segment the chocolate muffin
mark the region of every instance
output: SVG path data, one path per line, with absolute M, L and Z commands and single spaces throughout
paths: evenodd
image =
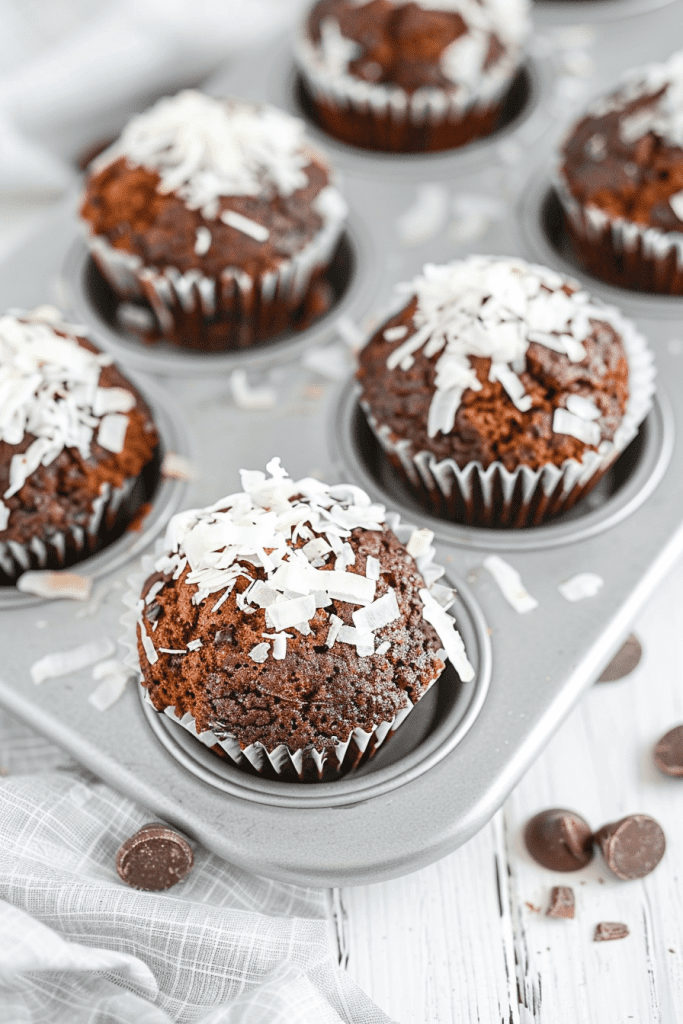
M 366 149 L 405 152 L 428 152 L 456 147 L 490 133 L 496 128 L 504 101 L 520 65 L 530 25 L 528 0 L 422 0 L 413 3 L 396 0 L 318 0 L 309 13 L 297 44 L 297 61 L 316 116 L 322 127 L 336 138 Z
M 242 471 L 243 492 L 222 499 L 209 508 L 181 513 L 170 522 L 162 552 L 143 587 L 136 609 L 138 653 L 143 685 L 155 710 L 171 714 L 204 742 L 238 766 L 266 777 L 308 781 L 338 778 L 371 757 L 440 675 L 448 655 L 464 680 L 474 677 L 461 639 L 445 609 L 453 593 L 433 583 L 444 570 L 435 569 L 423 532 L 417 531 L 405 547 L 386 523 L 385 510 L 354 485 L 328 486 L 312 479 L 290 481 L 275 458 L 267 467 L 269 474 Z M 430 591 L 420 568 L 429 576 Z
M 595 276 L 610 283 L 635 290 L 676 295 L 683 294 L 683 51 L 662 64 L 652 65 L 631 74 L 614 93 L 594 104 L 572 129 L 563 145 L 557 192 L 565 212 L 566 229 L 579 262 Z
M 130 521 L 146 497 L 141 474 L 156 456 L 159 438 L 149 410 L 140 394 L 112 363 L 111 357 L 97 350 L 83 334 L 83 328 L 62 324 L 58 311 L 44 306 L 30 314 L 0 316 L 0 584 L 12 584 L 25 569 L 62 567 L 79 561 L 107 542 Z
M 260 106 L 233 99 L 223 100 L 189 90 L 162 100 L 129 123 L 119 139 L 90 165 L 81 210 L 92 258 L 119 298 L 146 302 L 152 327 L 146 334 L 147 340 L 160 337 L 179 345 L 206 352 L 245 347 L 274 337 L 286 329 L 298 329 L 328 307 L 332 295 L 325 274 L 339 244 L 347 206 L 332 182 L 328 160 L 306 141 L 303 122 L 270 106 Z M 123 308 L 124 323 L 140 320 Z
M 644 340 L 618 311 L 591 298 L 578 284 L 549 269 L 508 258 L 474 256 L 442 266 L 426 265 L 423 275 L 398 290 L 409 301 L 381 327 L 360 354 L 361 405 L 389 461 L 428 510 L 455 521 L 490 526 L 533 526 L 570 507 L 594 486 L 635 433 L 651 402 L 653 369 Z

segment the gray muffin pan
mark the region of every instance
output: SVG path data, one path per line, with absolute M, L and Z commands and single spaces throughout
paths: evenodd
M 626 635 L 639 608 L 683 548 L 683 340 L 678 339 L 683 301 L 619 292 L 580 274 L 565 246 L 550 186 L 553 151 L 573 112 L 558 113 L 561 95 L 547 40 L 569 20 L 558 3 L 538 3 L 536 37 L 507 126 L 490 138 L 453 153 L 399 157 L 360 152 L 310 130 L 333 159 L 352 212 L 336 275 L 339 298 L 335 308 L 308 331 L 246 352 L 204 356 L 163 346 L 147 348 L 117 328 L 112 302 L 87 259 L 72 200 L 60 208 L 0 268 L 1 306 L 24 308 L 55 300 L 131 375 L 154 409 L 165 449 L 186 456 L 197 474 L 188 484 L 162 479 L 144 527 L 81 565 L 95 580 L 94 597 L 86 604 L 38 600 L 9 589 L 0 594 L 0 614 L 5 642 L 0 684 L 1 704 L 58 742 L 92 771 L 213 851 L 251 871 L 304 884 L 331 885 L 363 883 L 413 870 L 466 842 L 494 813 L 580 694 L 597 678 Z M 401 515 L 401 520 L 434 530 L 438 557 L 458 595 L 454 611 L 477 675 L 467 686 L 448 671 L 371 764 L 343 780 L 317 785 L 265 782 L 225 765 L 172 721 L 149 710 L 133 684 L 107 712 L 98 712 L 86 698 L 95 687 L 90 669 L 34 686 L 29 669 L 40 657 L 100 638 L 119 639 L 128 577 L 176 507 L 203 506 L 236 489 L 240 467 L 261 468 L 277 454 L 293 478 L 314 473 L 331 482 L 351 479 Z M 387 309 L 394 283 L 414 276 L 426 261 L 441 262 L 469 252 L 517 254 L 580 276 L 595 293 L 623 307 L 649 339 L 658 365 L 658 397 L 638 436 L 594 493 L 564 519 L 523 531 L 495 531 L 450 525 L 422 511 L 385 465 L 359 411 L 353 380 L 331 381 L 303 365 L 307 352 L 330 344 L 337 354 L 353 324 L 365 335 Z M 683 7 L 598 0 L 590 5 L 596 36 L 589 93 L 604 92 L 628 66 L 668 56 L 668 40 L 682 37 Z M 208 83 L 209 91 L 267 100 L 301 114 L 289 39 L 269 45 Z M 494 551 L 515 567 L 539 606 L 518 616 L 482 563 Z M 245 370 L 250 387 L 273 387 L 278 401 L 266 410 L 237 408 L 231 386 L 233 370 Z M 596 596 L 571 604 L 559 594 L 558 585 L 579 571 L 597 573 L 605 582 Z M 406 233 L 405 213 L 428 195 L 425 217 Z M 463 233 L 462 212 L 488 210 L 483 223 Z M 588 3 L 566 3 L 583 20 Z

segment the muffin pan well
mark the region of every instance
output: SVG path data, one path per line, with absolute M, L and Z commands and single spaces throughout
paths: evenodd
M 38 658 L 100 638 L 119 640 L 127 580 L 153 530 L 97 568 L 93 600 L 84 607 L 61 600 L 34 607 L 9 601 L 0 614 L 7 642 L 0 674 L 0 702 L 65 747 L 91 770 L 215 852 L 251 871 L 304 884 L 354 884 L 411 871 L 467 841 L 495 811 L 580 694 L 594 681 L 628 632 L 634 615 L 683 548 L 683 340 L 671 300 L 623 293 L 589 280 L 587 286 L 634 317 L 655 352 L 659 384 L 654 406 L 633 443 L 594 493 L 565 518 L 528 531 L 484 530 L 445 523 L 426 513 L 389 473 L 360 418 L 355 387 L 349 379 L 335 382 L 310 368 L 315 364 L 335 376 L 347 350 L 342 339 L 369 333 L 390 303 L 394 283 L 413 277 L 426 261 L 441 262 L 474 252 L 523 256 L 580 276 L 558 246 L 547 201 L 554 146 L 573 114 L 558 115 L 556 81 L 550 59 L 533 58 L 527 65 L 530 98 L 515 120 L 492 137 L 452 153 L 401 157 L 356 152 L 317 133 L 332 156 L 351 210 L 348 235 L 352 271 L 336 308 L 305 332 L 256 349 L 216 356 L 145 346 L 118 330 L 90 277 L 72 202 L 59 209 L 0 268 L 0 301 L 7 307 L 56 301 L 89 326 L 95 341 L 112 352 L 125 371 L 144 370 L 139 386 L 155 407 L 166 446 L 190 454 L 197 472 L 181 499 L 185 507 L 206 505 L 235 490 L 240 467 L 261 468 L 276 454 L 293 478 L 314 474 L 331 482 L 350 479 L 412 523 L 435 530 L 436 558 L 459 593 L 454 611 L 478 675 L 469 687 L 446 675 L 373 763 L 337 783 L 298 786 L 253 778 L 223 764 L 165 717 L 152 715 L 133 684 L 105 714 L 90 705 L 91 669 L 34 686 L 29 669 Z M 590 90 L 595 95 L 611 86 L 620 67 L 669 55 L 669 42 L 683 30 L 683 4 L 610 20 L 607 40 L 596 39 Z M 208 82 L 209 91 L 266 100 L 297 111 L 290 43 L 282 39 Z M 496 552 L 517 570 L 539 606 L 521 616 L 509 605 L 483 562 Z M 252 386 L 268 385 L 277 397 L 271 408 L 240 408 L 234 402 L 230 375 L 243 368 Z M 596 596 L 568 604 L 557 587 L 580 571 L 599 575 L 604 582 Z M 154 503 L 169 502 L 155 529 L 181 498 L 163 482 Z M 539 18 L 543 33 L 553 24 L 549 8 Z

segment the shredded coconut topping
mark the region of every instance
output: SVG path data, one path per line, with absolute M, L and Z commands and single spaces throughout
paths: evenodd
M 621 88 L 605 100 L 599 101 L 591 109 L 591 113 L 600 116 L 615 110 L 619 110 L 626 104 L 643 97 L 660 95 L 649 104 L 620 119 L 619 129 L 622 140 L 628 145 L 636 142 L 650 131 L 674 146 L 683 146 L 683 51 L 679 51 L 662 63 L 652 64 L 630 73 Z
M 482 390 L 469 356 L 491 358 L 489 379 L 499 381 L 514 405 L 524 412 L 532 406 L 518 373 L 525 369 L 528 344 L 533 341 L 566 355 L 572 362 L 580 362 L 587 355 L 582 344 L 594 330 L 593 320 L 611 323 L 612 315 L 608 308 L 596 305 L 579 285 L 547 268 L 529 264 L 520 259 L 472 256 L 440 266 L 428 264 L 414 281 L 397 286 L 398 293 L 418 298 L 413 321 L 416 330 L 391 352 L 387 360 L 388 369 L 410 370 L 415 353 L 422 348 L 427 358 L 440 354 L 436 364 L 435 392 L 428 415 L 428 434 L 449 433 L 453 428 L 456 413 L 466 389 Z
M 304 122 L 271 106 L 214 98 L 195 90 L 184 90 L 175 96 L 164 98 L 129 122 L 119 139 L 93 163 L 96 172 L 122 157 L 137 165 L 157 172 L 160 177 L 159 191 L 163 194 L 174 192 L 184 200 L 189 209 L 199 209 L 207 219 L 217 218 L 219 211 L 219 197 L 257 195 L 274 190 L 282 196 L 288 196 L 308 183 L 304 169 L 311 162 L 311 151 L 306 142 Z
M 59 322 L 52 324 L 26 313 L 20 318 L 8 314 L 0 317 L 0 439 L 11 445 L 19 445 L 27 433 L 36 438 L 24 453 L 14 455 L 10 463 L 9 486 L 2 497 L 7 498 L 17 493 L 40 465 L 50 465 L 66 447 L 76 449 L 85 460 L 91 456 L 91 445 L 95 437 L 101 446 L 115 452 L 122 450 L 129 418 L 121 410 L 129 411 L 135 404 L 135 397 L 123 388 L 101 389 L 98 385 L 102 367 L 112 363 L 111 357 L 103 353 L 95 353 L 79 345 L 73 328 Z
M 347 539 L 355 529 L 383 531 L 386 511 L 359 488 L 350 484 L 330 486 L 310 477 L 292 482 L 275 457 L 266 465 L 267 472 L 241 471 L 243 491 L 227 496 L 206 509 L 188 511 L 175 515 L 166 529 L 165 552 L 155 563 L 155 571 L 177 577 L 189 566 L 185 582 L 196 587 L 192 602 L 199 606 L 212 594 L 222 593 L 210 611 L 215 612 L 233 590 L 240 576 L 249 584 L 235 599 L 238 608 L 247 614 L 263 607 L 268 631 L 248 655 L 257 663 L 286 657 L 288 629 L 293 628 L 304 635 L 311 632 L 309 621 L 336 599 L 357 607 L 352 612 L 353 626 L 346 626 L 335 613 L 328 614 L 327 647 L 339 642 L 355 645 L 359 658 L 388 651 L 383 640 L 375 651 L 375 633 L 401 617 L 395 590 L 391 589 L 376 599 L 379 561 L 368 556 L 365 574 L 346 570 L 357 561 Z M 434 620 L 433 599 L 423 599 L 424 618 L 435 626 L 447 651 L 457 652 L 459 667 L 463 666 L 464 651 L 453 638 L 453 620 L 447 616 Z M 157 656 L 141 615 L 145 605 L 139 602 L 138 615 L 145 652 L 151 661 Z M 319 568 L 334 552 L 342 556 L 347 548 L 351 554 L 332 568 Z M 266 580 L 254 576 L 255 566 L 264 570 Z M 293 547 L 298 538 L 310 538 L 300 547 Z M 187 646 L 192 651 L 197 642 L 192 640 Z

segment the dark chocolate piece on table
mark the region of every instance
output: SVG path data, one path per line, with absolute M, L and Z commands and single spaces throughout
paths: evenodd
M 575 902 L 573 888 L 566 886 L 556 886 L 551 889 L 551 895 L 550 904 L 546 912 L 547 917 L 573 919 L 575 915 Z
M 158 823 L 151 823 L 142 827 L 138 832 L 123 843 L 116 855 L 116 869 L 119 876 L 125 883 L 134 888 L 151 891 L 158 891 L 168 889 L 184 879 L 192 868 L 194 861 L 192 849 L 185 838 L 164 824 Z
M 642 652 L 641 644 L 635 635 L 631 634 L 618 651 L 599 677 L 598 682 L 609 682 L 616 681 L 630 674 L 637 666 L 641 660 Z
M 656 766 L 662 773 L 672 776 L 683 776 L 683 725 L 679 725 L 670 730 L 660 738 L 654 750 L 654 761 Z
M 596 942 L 616 940 L 624 938 L 629 935 L 629 930 L 626 924 L 619 922 L 601 922 L 596 925 L 594 936 L 594 941 Z
M 635 814 L 604 826 L 595 834 L 594 839 L 600 846 L 606 863 L 613 873 L 623 880 L 627 880 L 644 877 L 656 867 L 664 854 L 666 843 L 663 831 L 657 822 L 647 815 Z
M 525 828 L 524 837 L 528 851 L 535 860 L 544 866 L 556 871 L 571 871 L 580 869 L 589 863 L 593 857 L 592 840 L 592 832 L 586 821 L 573 811 L 559 808 L 552 808 L 541 812 L 530 819 Z

